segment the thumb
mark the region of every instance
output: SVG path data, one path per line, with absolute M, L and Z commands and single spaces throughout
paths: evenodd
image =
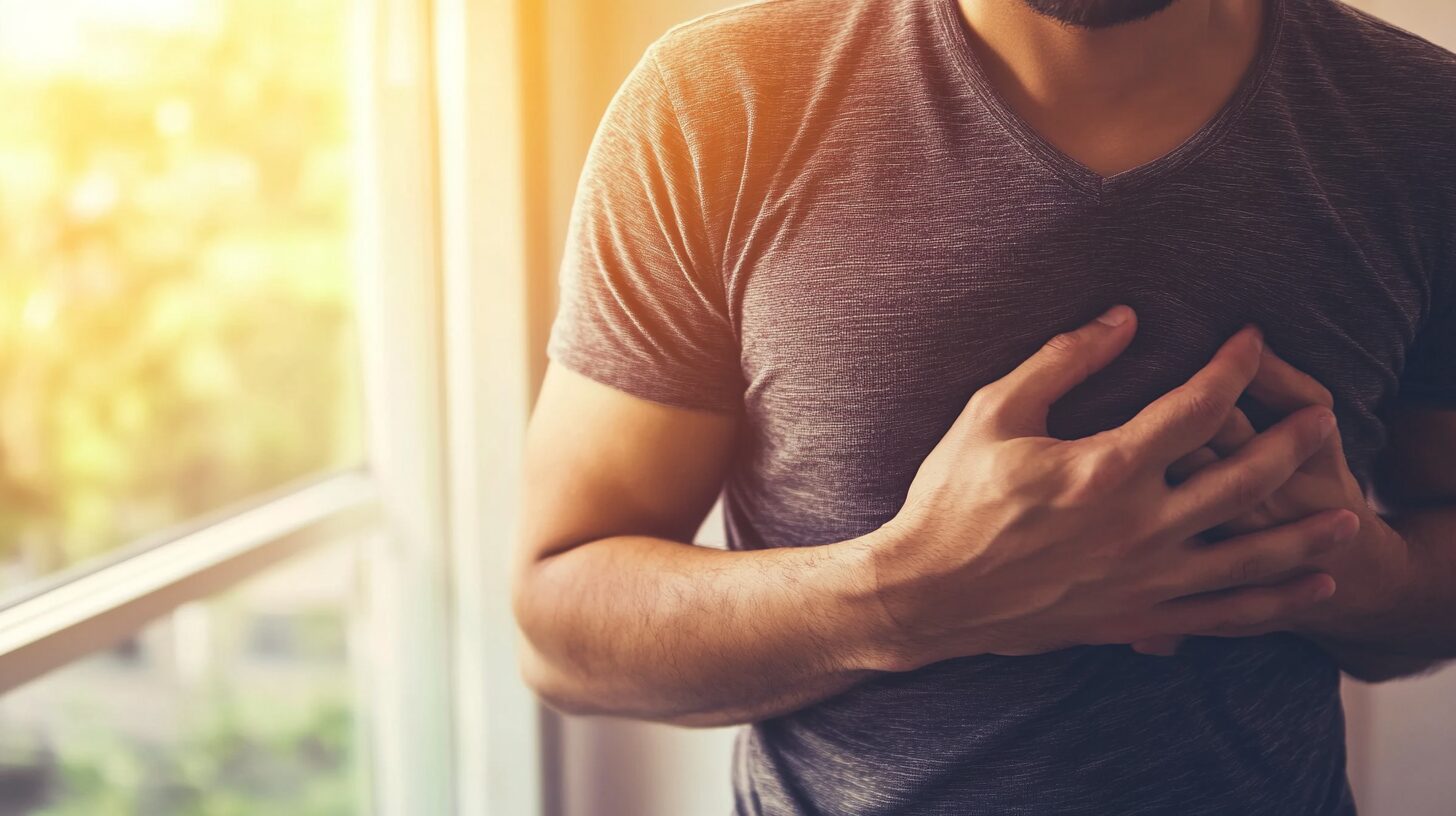
M 1108 364 L 1126 348 L 1135 333 L 1135 312 L 1127 305 L 1116 305 L 1095 319 L 1076 329 L 1053 336 L 1035 353 L 1005 376 L 982 389 L 990 394 L 981 401 L 990 403 L 989 419 L 998 434 L 1004 438 L 1023 436 L 1043 436 L 1047 434 L 1046 421 L 1051 405 L 1077 385 Z

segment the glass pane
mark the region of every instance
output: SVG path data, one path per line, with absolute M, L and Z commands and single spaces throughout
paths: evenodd
M 36 579 L 182 521 L 300 477 L 358 462 L 362 457 L 348 255 L 352 190 L 347 75 L 348 0 L 0 0 L 0 314 L 0 598 Z
M 351 657 L 358 645 L 353 604 L 356 582 L 354 548 L 339 546 L 293 560 L 215 600 L 184 607 L 119 646 L 44 677 L 0 699 L 0 816 L 262 816 L 342 816 L 368 812 L 355 679 Z

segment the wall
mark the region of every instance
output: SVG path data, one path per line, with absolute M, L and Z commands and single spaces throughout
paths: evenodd
M 694 816 L 726 813 L 730 808 L 729 765 L 732 730 L 694 731 L 604 719 L 556 720 L 559 797 L 556 816 Z M 718 0 L 636 0 L 630 4 L 588 0 L 547 0 L 545 17 L 548 45 L 549 189 L 551 268 L 556 268 L 564 236 L 564 224 L 585 149 L 608 98 L 649 42 L 672 24 L 732 4 Z M 1456 811 L 1456 669 L 1423 678 L 1371 686 L 1346 681 L 1345 694 L 1349 723 L 1351 773 L 1364 816 L 1447 816 Z M 1363 0 L 1354 4 L 1451 48 L 1456 48 L 1456 3 L 1451 0 Z M 718 540 L 720 533 L 716 515 L 705 526 L 700 541 Z

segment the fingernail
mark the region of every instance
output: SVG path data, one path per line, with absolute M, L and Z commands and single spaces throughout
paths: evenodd
M 1119 304 L 1112 307 L 1097 318 L 1097 321 L 1109 326 L 1117 326 L 1121 325 L 1127 321 L 1131 313 L 1130 308 L 1124 305 Z
M 1336 418 L 1333 413 L 1327 412 L 1322 412 L 1318 419 L 1317 425 L 1319 429 L 1319 433 L 1322 440 L 1329 437 L 1336 427 Z
M 1264 341 L 1262 331 L 1257 325 L 1249 324 L 1253 331 L 1253 341 L 1256 348 L 1261 354 L 1264 348 Z
M 1330 575 L 1325 575 L 1322 580 L 1318 583 L 1311 593 L 1312 598 L 1317 601 L 1331 597 L 1334 593 L 1336 586 L 1334 579 Z

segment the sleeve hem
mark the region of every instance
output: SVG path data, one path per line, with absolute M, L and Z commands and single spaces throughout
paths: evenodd
M 546 352 L 549 360 L 573 372 L 600 384 L 643 400 L 670 407 L 726 415 L 739 415 L 743 413 L 741 402 L 724 398 L 706 398 L 707 394 L 697 397 L 687 393 L 687 389 L 663 387 L 668 382 L 665 378 L 654 377 L 644 369 L 642 376 L 627 375 L 627 367 L 605 367 L 592 364 L 591 358 L 578 355 L 569 350 L 554 346 L 548 346 Z

